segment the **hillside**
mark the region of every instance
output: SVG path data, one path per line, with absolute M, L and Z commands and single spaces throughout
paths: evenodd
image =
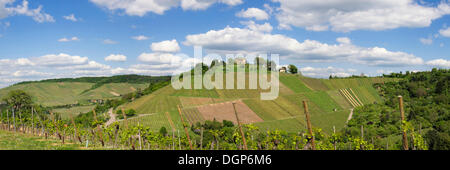
M 149 83 L 154 82 L 167 81 L 170 77 L 158 77 L 134 75 L 119 75 L 121 76 L 105 77 L 90 77 L 74 78 L 54 79 L 38 81 L 23 82 L 1 89 L 0 90 L 0 99 L 6 97 L 11 90 L 22 90 L 33 96 L 33 101 L 47 107 L 54 107 L 66 105 L 81 104 L 78 106 L 57 108 L 53 109 L 54 112 L 61 113 L 62 118 L 68 118 L 69 115 L 76 115 L 80 113 L 84 113 L 91 110 L 95 107 L 95 101 L 109 99 L 121 98 L 119 96 L 133 92 L 139 89 L 145 89 Z
M 132 75 L 118 75 L 120 76 L 104 77 L 89 77 L 73 78 L 53 79 L 38 81 L 33 81 L 23 82 L 1 89 L 0 90 L 0 99 L 7 95 L 9 91 L 21 89 L 30 94 L 34 97 L 34 101 L 45 106 L 55 106 L 80 103 L 85 103 L 89 100 L 95 99 L 107 99 L 119 97 L 121 95 L 135 91 L 138 89 L 143 89 L 149 85 L 147 84 L 152 82 L 167 81 L 170 77 L 165 76 L 159 77 Z
M 232 101 L 237 102 L 236 106 L 239 113 L 243 118 L 240 119 L 250 118 L 247 123 L 252 123 L 262 129 L 278 129 L 290 132 L 297 132 L 305 128 L 305 119 L 303 111 L 302 101 L 305 100 L 309 101 L 309 106 L 312 118 L 312 125 L 321 128 L 328 132 L 332 131 L 334 125 L 337 131 L 344 127 L 353 105 L 360 105 L 369 104 L 382 101 L 376 90 L 371 86 L 375 83 L 381 83 L 387 81 L 392 81 L 395 79 L 373 78 L 333 79 L 329 80 L 325 79 L 317 79 L 282 73 L 280 76 L 280 95 L 278 99 L 271 101 L 265 101 L 259 100 L 261 89 L 250 90 L 175 90 L 170 85 L 149 95 L 145 96 L 125 105 L 125 109 L 135 109 L 141 117 L 132 119 L 135 123 L 139 122 L 140 124 L 149 125 L 152 129 L 157 130 L 163 125 L 167 128 L 171 127 L 168 117 L 174 122 L 174 126 L 178 129 L 182 127 L 178 112 L 177 105 L 181 106 L 183 115 L 187 121 L 191 124 L 215 119 L 220 121 L 224 119 L 228 120 L 235 121 L 235 117 L 232 113 Z

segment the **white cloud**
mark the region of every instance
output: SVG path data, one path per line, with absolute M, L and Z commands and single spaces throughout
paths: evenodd
M 263 5 L 265 9 L 270 15 L 273 14 L 274 11 L 273 6 L 272 8 L 269 4 L 265 4 Z
M 31 66 L 36 65 L 28 59 L 26 58 L 20 58 L 16 60 L 15 64 L 16 64 L 20 66 Z
M 64 37 L 64 38 L 59 39 L 58 41 L 61 42 L 66 42 L 75 41 L 79 41 L 79 38 L 77 37 L 73 37 L 69 39 L 68 39 Z
M 50 73 L 40 72 L 34 70 L 28 71 L 30 70 L 18 70 L 20 71 L 15 71 L 12 75 L 12 76 L 17 77 L 37 77 L 50 76 L 54 74 Z
M 67 54 L 61 53 L 56 55 L 54 54 L 45 55 L 43 56 L 34 58 L 31 60 L 35 62 L 33 63 L 37 63 L 42 66 L 61 67 L 65 66 L 76 65 L 80 65 L 88 63 L 88 57 L 72 56 Z
M 280 3 L 279 11 L 276 16 L 280 24 L 280 28 L 288 29 L 292 26 L 299 27 L 314 31 L 321 31 L 330 30 L 341 32 L 347 32 L 357 30 L 385 30 L 403 27 L 429 27 L 432 21 L 450 13 L 450 6 L 445 0 L 434 7 L 430 5 L 422 5 L 414 0 L 378 0 L 360 1 L 346 0 L 310 1 L 288 0 L 271 0 Z
M 180 47 L 177 41 L 178 40 L 172 39 L 174 40 L 168 40 L 156 43 L 152 43 L 151 46 L 152 51 L 157 52 L 170 53 L 174 53 L 180 51 Z
M 162 63 L 167 64 L 174 63 L 178 63 L 181 61 L 181 57 L 168 53 L 142 53 L 138 58 L 139 61 L 150 63 L 155 63 L 160 64 Z
M 247 28 L 254 31 L 263 32 L 272 32 L 273 28 L 269 23 L 259 24 L 257 24 L 253 21 L 242 21 L 241 24 L 246 25 Z
M 118 44 L 118 42 L 116 41 L 114 41 L 110 39 L 106 39 L 102 41 L 104 42 L 102 43 L 107 44 Z
M 432 37 L 428 37 L 430 38 L 421 38 L 419 39 L 422 44 L 426 45 L 430 45 L 434 42 L 433 41 Z
M 356 69 L 349 69 L 337 68 L 329 66 L 330 67 L 322 68 L 309 67 L 305 67 L 298 69 L 301 71 L 302 75 L 312 77 L 324 78 L 328 78 L 331 74 L 332 76 L 345 77 L 349 77 L 353 75 L 359 75 Z
M 266 11 L 256 8 L 249 8 L 246 10 L 242 10 L 236 14 L 236 16 L 244 18 L 253 18 L 257 20 L 265 20 L 269 19 L 269 16 Z
M 38 8 L 34 9 L 29 9 L 29 3 L 27 0 L 23 0 L 21 5 L 17 5 L 16 7 L 5 7 L 5 5 L 11 4 L 16 0 L 3 0 L 1 1 L 0 2 L 0 19 L 8 16 L 19 15 L 23 15 L 31 17 L 37 22 L 41 23 L 46 22 L 55 22 L 54 18 L 50 15 L 42 11 L 43 6 L 38 6 Z
M 140 36 L 135 36 L 131 38 L 138 41 L 148 40 L 150 38 L 143 35 L 138 35 Z
M 67 16 L 63 16 L 63 18 L 70 21 L 76 22 L 80 19 L 76 18 L 74 14 L 71 14 Z
M 219 30 L 212 30 L 202 34 L 188 35 L 184 44 L 190 46 L 201 46 L 209 52 L 224 54 L 235 54 L 239 53 L 248 54 L 266 54 L 268 53 L 280 55 L 280 60 L 287 60 L 297 62 L 349 62 L 374 66 L 395 66 L 418 65 L 424 64 L 422 58 L 403 52 L 395 52 L 379 47 L 371 47 L 369 48 L 353 45 L 349 39 L 343 38 L 340 39 L 341 44 L 329 44 L 323 43 L 313 40 L 305 40 L 301 43 L 295 39 L 279 34 L 274 34 L 264 33 L 247 29 L 226 27 L 225 29 Z
M 351 44 L 351 40 L 347 37 L 340 37 L 336 39 L 336 41 L 342 44 Z
M 427 65 L 435 67 L 446 68 L 450 68 L 450 60 L 440 59 L 435 59 L 437 60 L 432 60 L 427 62 Z
M 124 55 L 118 54 L 112 54 L 108 56 L 105 58 L 105 61 L 110 61 L 121 62 L 125 62 L 127 59 L 128 58 Z
M 444 36 L 445 37 L 450 37 L 450 27 L 448 28 L 439 30 L 440 35 Z
M 118 74 L 127 73 L 127 70 L 119 68 L 113 68 L 110 66 L 99 63 L 88 59 L 88 57 L 73 56 L 68 54 L 50 54 L 45 56 L 13 59 L 0 59 L 0 86 L 2 87 L 23 81 L 39 80 L 51 78 L 64 78 L 88 76 L 108 76 Z
M 144 64 L 133 65 L 127 70 L 131 73 L 136 74 L 147 74 L 166 75 L 170 75 L 179 73 L 190 70 L 195 64 L 203 62 L 195 58 L 191 58 L 187 56 L 181 56 L 168 53 L 142 53 L 138 58 L 138 60 L 144 62 Z M 205 63 L 212 62 L 206 59 L 205 58 Z
M 89 0 L 99 6 L 113 11 L 118 10 L 123 10 L 127 15 L 134 16 L 143 16 L 149 12 L 161 15 L 166 11 L 172 8 L 175 8 L 180 6 L 185 10 L 203 10 L 209 7 L 215 3 L 222 3 L 227 5 L 232 6 L 238 5 L 242 3 L 242 0 Z
M 378 74 L 389 74 L 395 72 L 391 70 L 389 70 L 380 69 L 375 72 Z

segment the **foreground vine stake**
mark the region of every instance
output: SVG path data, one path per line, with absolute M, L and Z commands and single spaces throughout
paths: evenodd
M 128 129 L 128 126 L 127 117 L 123 108 L 121 108 L 121 109 L 124 119 L 125 128 Z
M 407 135 L 406 130 L 408 129 L 405 129 L 405 117 L 404 113 L 403 98 L 402 96 L 398 96 L 399 100 L 399 107 L 401 115 L 402 129 L 403 134 L 402 138 L 403 144 L 403 148 L 404 150 L 408 150 L 409 148 L 407 139 Z
M 233 102 L 232 104 L 233 106 L 234 111 L 238 125 L 238 126 L 240 130 L 241 135 L 243 140 L 244 146 L 244 150 L 245 150 L 249 149 L 247 147 L 247 145 L 244 133 L 243 132 L 240 122 L 236 109 L 235 104 L 237 104 Z
M 306 101 L 303 101 L 304 110 L 307 121 L 307 126 L 309 133 L 309 134 L 311 138 L 311 142 L 312 150 L 315 150 L 315 137 L 314 137 L 311 125 L 310 116 L 308 109 L 308 106 Z
M 183 118 L 181 110 L 179 105 L 176 107 L 178 107 L 178 111 L 180 115 L 181 120 L 184 127 L 187 138 L 189 143 L 190 149 L 191 150 L 193 150 L 192 144 L 190 138 L 188 131 Z
M 100 126 L 97 121 L 97 118 L 96 113 L 94 108 L 93 112 L 94 116 L 94 120 L 97 125 L 97 129 L 100 140 L 101 143 L 104 148 L 104 146 L 106 144 L 104 144 L 102 132 Z

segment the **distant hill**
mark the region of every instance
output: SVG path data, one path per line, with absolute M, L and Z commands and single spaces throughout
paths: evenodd
M 149 83 L 171 80 L 169 76 L 163 76 L 159 77 L 135 75 L 118 75 L 120 76 L 104 77 L 91 77 L 73 78 L 53 79 L 38 81 L 30 81 L 18 83 L 7 88 L 0 89 L 0 98 L 3 98 L 10 91 L 19 89 L 29 93 L 33 96 L 35 101 L 46 106 L 54 106 L 70 104 L 74 104 L 87 101 L 93 99 L 103 99 L 116 98 L 124 94 L 132 92 L 138 89 L 143 89 L 147 87 Z

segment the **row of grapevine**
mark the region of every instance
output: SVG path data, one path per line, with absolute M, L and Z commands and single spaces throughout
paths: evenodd
M 103 122 L 97 120 L 95 113 L 91 128 L 85 128 L 75 123 L 72 118 L 72 123 L 68 123 L 61 120 L 56 120 L 52 114 L 48 116 L 32 111 L 32 116 L 24 118 L 20 113 L 13 109 L 5 115 L 0 115 L 0 130 L 11 131 L 19 133 L 26 133 L 59 140 L 64 144 L 66 142 L 79 143 L 89 149 L 108 149 L 155 150 L 185 150 L 189 149 L 194 150 L 207 149 L 216 150 L 240 150 L 244 149 L 257 150 L 291 150 L 306 149 L 329 150 L 358 150 L 362 149 L 369 150 L 383 148 L 375 148 L 374 144 L 366 141 L 363 134 L 360 136 L 350 136 L 334 131 L 329 135 L 325 133 L 320 129 L 311 126 L 311 119 L 306 102 L 303 101 L 304 111 L 307 121 L 308 132 L 290 133 L 278 130 L 261 130 L 252 124 L 247 124 L 243 125 L 239 124 L 238 114 L 236 111 L 236 117 L 238 121 L 238 126 L 229 127 L 228 132 L 233 133 L 229 136 L 225 135 L 226 129 L 210 130 L 206 132 L 212 134 L 214 139 L 204 143 L 203 129 L 193 129 L 194 125 L 190 128 L 192 131 L 188 131 L 189 124 L 181 120 L 185 133 L 179 129 L 163 132 L 156 132 L 151 128 L 155 124 L 141 124 L 139 120 L 143 117 L 127 119 L 125 113 L 123 123 L 116 122 L 106 127 Z M 404 138 L 406 138 L 406 132 L 412 133 L 415 142 L 421 143 L 419 136 L 415 134 L 408 122 L 404 121 L 403 110 L 402 111 L 402 117 Z M 167 119 L 168 116 L 163 115 L 157 115 L 166 118 L 167 120 L 165 126 L 169 127 L 171 119 L 175 120 L 182 117 Z M 179 115 L 183 116 L 180 108 Z M 405 149 L 408 149 L 407 143 Z

